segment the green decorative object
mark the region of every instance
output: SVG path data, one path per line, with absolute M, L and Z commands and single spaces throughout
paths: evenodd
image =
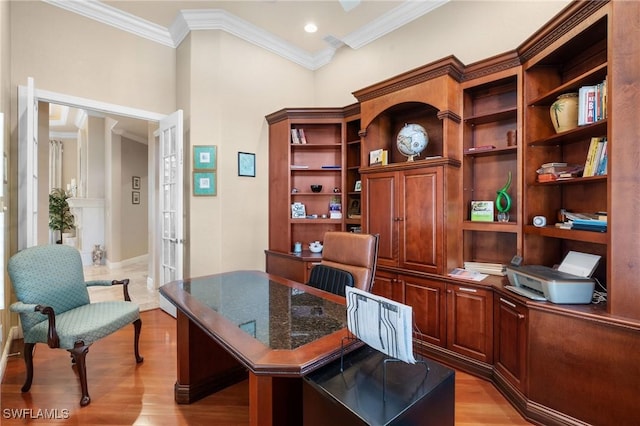
M 509 211 L 511 207 L 511 198 L 507 191 L 509 189 L 512 179 L 512 175 L 509 171 L 507 182 L 502 188 L 497 191 L 496 206 L 497 211 L 498 209 L 498 220 L 502 222 L 509 222 Z

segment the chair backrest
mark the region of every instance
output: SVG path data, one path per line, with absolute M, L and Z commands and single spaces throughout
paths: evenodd
M 89 295 L 84 278 L 82 261 L 79 253 L 74 247 L 56 244 L 31 247 L 23 250 L 12 256 L 8 263 L 8 271 L 17 300 L 26 304 L 38 304 L 51 306 L 56 314 L 62 313 L 74 308 L 90 303 Z M 46 319 L 46 316 L 39 313 L 21 314 L 22 327 L 27 330 L 36 324 Z
M 315 266 L 311 269 L 309 281 L 306 284 L 338 295 L 345 296 L 345 286 L 354 287 L 354 280 L 353 276 L 350 272 L 325 265 L 321 264 Z
M 365 291 L 371 291 L 375 274 L 377 262 L 378 242 L 378 235 L 353 233 L 349 232 L 328 232 L 324 234 L 323 251 L 321 264 L 335 268 L 347 271 L 353 275 L 355 287 Z

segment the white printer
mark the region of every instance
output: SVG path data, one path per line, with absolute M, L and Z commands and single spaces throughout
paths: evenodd
M 595 286 L 595 282 L 591 277 L 599 262 L 601 256 L 571 251 L 565 257 L 560 266 L 556 269 L 540 265 L 513 266 L 509 265 L 506 269 L 506 275 L 511 285 L 504 288 L 526 297 L 536 300 L 546 300 L 558 304 L 587 304 L 591 303 Z

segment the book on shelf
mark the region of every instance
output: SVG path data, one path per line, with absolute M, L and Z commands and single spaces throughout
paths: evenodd
M 493 201 L 471 201 L 471 213 L 470 217 L 471 221 L 494 222 L 494 205 Z
M 294 128 L 292 128 L 291 131 L 291 143 L 294 144 L 300 144 L 301 142 L 299 135 L 298 130 Z
M 595 168 L 595 176 L 607 175 L 607 164 L 608 158 L 607 149 L 608 143 L 606 138 L 602 138 L 604 139 L 602 147 L 599 158 L 597 164 Z
M 605 138 L 592 137 L 590 142 L 584 167 L 583 177 L 587 177 L 594 176 L 597 169 L 604 143 Z
M 542 183 L 547 182 L 552 182 L 557 180 L 557 176 L 553 173 L 539 173 L 537 176 L 537 181 Z
M 481 281 L 489 275 L 478 272 L 469 270 L 462 268 L 455 268 L 447 274 L 452 277 L 457 278 L 475 281 Z
M 536 171 L 538 175 L 538 182 L 546 182 L 555 180 L 562 177 L 562 178 L 577 177 L 583 174 L 584 165 L 561 163 L 545 163 Z M 539 177 L 543 174 L 542 178 Z
M 292 168 L 290 169 L 307 169 L 310 167 L 307 165 L 296 165 L 292 164 L 290 167 Z
M 341 169 L 341 166 L 339 165 L 322 165 L 321 168 L 324 169 Z
M 301 144 L 306 144 L 307 142 L 305 134 L 304 129 L 300 128 L 298 131 L 299 139 Z
M 603 81 L 597 84 L 583 86 L 578 89 L 578 125 L 588 125 L 607 118 L 606 104 L 607 102 L 607 77 Z

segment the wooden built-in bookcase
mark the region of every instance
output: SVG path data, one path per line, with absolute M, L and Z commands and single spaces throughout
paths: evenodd
M 466 66 L 452 55 L 354 92 L 358 103 L 344 108 L 285 109 L 267 116 L 270 127 L 270 224 L 266 270 L 304 283 L 312 266 L 321 260 L 321 255 L 292 255 L 292 242 L 321 240 L 327 230 L 357 230 L 380 235 L 378 265 L 373 292 L 412 306 L 418 329 L 414 335 L 415 351 L 492 381 L 524 416 L 537 424 L 632 424 L 637 418 L 637 395 L 640 372 L 631 348 L 640 347 L 640 258 L 639 145 L 640 125 L 640 60 L 640 3 L 628 1 L 575 1 L 514 50 Z M 507 264 L 515 254 L 522 256 L 525 264 L 556 265 L 571 250 L 601 255 L 601 263 L 594 275 L 606 290 L 606 303 L 575 305 L 532 301 L 507 290 L 508 278 L 494 275 L 480 282 L 463 281 L 446 276 L 450 270 L 471 261 Z M 551 121 L 550 108 L 559 95 L 599 83 L 607 78 L 607 119 L 556 134 Z M 536 177 L 541 164 L 552 162 L 584 164 L 591 139 L 607 137 L 608 168 L 606 174 L 540 183 Z M 511 173 L 512 182 L 508 192 L 512 200 L 508 222 L 477 222 L 469 220 L 471 201 L 494 200 Z M 605 233 L 555 227 L 560 209 L 578 212 L 608 211 L 608 225 Z M 420 124 L 430 136 L 426 150 L 411 162 L 396 149 L 396 136 L 406 123 Z M 290 219 L 290 203 L 303 199 L 310 213 L 322 213 L 333 186 L 341 187 L 343 219 Z M 304 127 L 309 146 L 293 146 L 290 141 L 290 129 Z M 369 165 L 369 152 L 379 149 L 388 150 L 387 165 Z M 359 200 L 362 218 L 347 218 L 349 201 Z M 307 187 L 312 183 L 323 184 L 322 194 L 312 194 Z M 322 170 L 321 165 L 340 161 L 341 170 Z M 532 226 L 534 216 L 545 216 L 548 226 Z M 291 170 L 295 163 L 309 164 L 309 170 Z M 355 181 L 361 181 L 361 191 L 355 191 Z M 489 150 L 476 149 L 488 145 L 496 147 Z

